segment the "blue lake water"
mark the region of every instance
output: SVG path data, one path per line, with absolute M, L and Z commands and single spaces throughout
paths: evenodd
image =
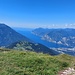
M 38 43 L 42 44 L 50 48 L 53 47 L 51 48 L 55 47 L 58 47 L 57 44 L 51 43 L 41 39 L 41 38 L 31 33 L 31 31 L 22 31 L 18 30 L 17 32 L 18 32 L 23 35 L 35 42 Z

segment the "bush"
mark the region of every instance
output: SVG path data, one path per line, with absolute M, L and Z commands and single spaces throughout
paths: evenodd
M 62 67 L 68 67 L 69 65 L 70 64 L 66 62 L 62 62 Z

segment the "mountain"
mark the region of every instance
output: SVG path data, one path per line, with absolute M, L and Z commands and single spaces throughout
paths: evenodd
M 41 44 L 37 43 L 35 43 L 26 37 L 17 32 L 8 26 L 4 24 L 0 24 L 0 46 L 2 47 L 3 46 L 7 48 L 12 48 L 24 50 L 26 49 L 27 50 L 39 52 L 48 53 L 52 55 L 56 55 L 60 53 L 58 52 L 48 48 Z
M 68 29 L 70 28 L 62 29 L 46 29 L 42 28 L 38 28 L 32 31 L 33 33 L 34 34 L 38 36 L 43 40 L 45 40 L 53 44 L 56 44 L 58 48 L 60 47 L 71 48 L 75 47 L 75 29 Z
M 62 72 L 65 68 L 65 70 L 71 67 L 71 68 L 75 68 L 75 57 L 74 57 L 67 55 L 63 54 L 56 56 L 51 56 L 47 54 L 40 53 L 30 52 L 32 51 L 28 51 L 24 50 L 26 51 L 22 51 L 12 50 L 13 51 L 6 49 L 0 49 L 0 75 L 62 75 L 58 73 L 60 73 L 61 70 Z M 75 71 L 74 74 L 72 72 L 72 74 L 70 73 L 69 75 L 75 75 Z
M 4 24 L 0 24 L 0 46 L 5 46 L 5 47 L 15 42 L 22 41 L 26 41 L 33 42 L 31 40 L 24 36 L 20 34 L 8 26 Z
M 26 50 L 38 52 L 46 53 L 52 55 L 56 55 L 60 54 L 60 53 L 49 48 L 39 43 L 34 43 L 23 41 L 19 41 L 21 42 L 16 42 L 8 46 L 7 48 L 18 50 Z

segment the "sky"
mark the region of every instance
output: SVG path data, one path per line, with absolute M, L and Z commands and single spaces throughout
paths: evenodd
M 44 27 L 49 28 L 65 28 L 63 27 L 69 28 L 74 27 L 75 29 L 75 0 L 0 0 L 0 23 L 4 23 L 10 26 L 11 27 L 18 27 L 33 28 L 42 27 L 46 28 Z

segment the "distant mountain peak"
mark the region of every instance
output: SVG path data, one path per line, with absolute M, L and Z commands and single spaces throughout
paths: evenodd
M 12 43 L 20 41 L 31 41 L 31 40 L 17 32 L 7 25 L 3 23 L 0 23 L 0 46 L 7 46 Z
M 6 26 L 8 26 L 6 24 L 2 23 L 0 23 L 0 27 L 3 26 L 1 27 Z

